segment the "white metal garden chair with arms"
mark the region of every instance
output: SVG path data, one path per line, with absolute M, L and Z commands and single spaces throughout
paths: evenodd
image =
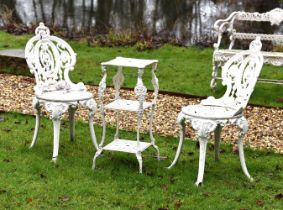
M 32 74 L 34 74 L 36 82 L 35 90 L 35 94 L 32 105 L 36 116 L 36 122 L 33 139 L 30 147 L 34 146 L 37 140 L 40 123 L 40 109 L 42 104 L 50 114 L 54 127 L 54 143 L 52 160 L 55 162 L 57 159 L 59 147 L 60 124 L 61 115 L 67 111 L 69 112 L 70 128 L 70 137 L 73 141 L 75 137 L 74 125 L 74 118 L 75 112 L 79 104 L 89 109 L 89 125 L 92 141 L 96 149 L 98 148 L 95 134 L 93 126 L 93 119 L 97 106 L 92 94 L 86 90 L 86 86 L 82 83 L 74 84 L 69 77 L 69 72 L 73 70 L 76 62 L 76 55 L 71 47 L 63 40 L 55 36 L 51 36 L 48 28 L 42 23 L 35 29 L 35 36 L 30 39 L 26 44 L 25 53 L 26 60 Z
M 183 143 L 185 128 L 185 122 L 190 122 L 192 126 L 197 132 L 200 147 L 198 176 L 197 178 L 196 185 L 200 185 L 203 181 L 205 162 L 206 150 L 209 133 L 214 131 L 215 137 L 215 159 L 219 159 L 220 134 L 222 127 L 226 124 L 236 124 L 240 129 L 240 136 L 238 142 L 240 160 L 243 171 L 248 178 L 252 180 L 245 163 L 243 148 L 243 138 L 248 129 L 248 122 L 243 115 L 243 111 L 245 108 L 252 93 L 263 64 L 263 57 L 261 51 L 261 42 L 259 36 L 253 41 L 251 42 L 249 50 L 241 52 L 235 55 L 226 62 L 222 69 L 222 75 L 223 85 L 227 86 L 227 89 L 223 97 L 216 99 L 213 97 L 209 97 L 197 105 L 190 105 L 182 108 L 182 111 L 179 113 L 177 121 L 180 128 L 180 137 L 179 144 L 175 158 L 169 168 L 175 165 L 179 157 Z

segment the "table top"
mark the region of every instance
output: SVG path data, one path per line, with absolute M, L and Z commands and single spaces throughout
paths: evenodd
M 148 66 L 158 62 L 158 60 L 139 59 L 131 58 L 120 57 L 116 57 L 116 58 L 106 62 L 102 62 L 101 65 L 104 66 L 120 66 L 127 67 L 142 68 L 146 68 Z

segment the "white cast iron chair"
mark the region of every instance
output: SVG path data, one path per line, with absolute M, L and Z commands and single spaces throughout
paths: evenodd
M 243 111 L 245 108 L 252 93 L 263 64 L 263 57 L 260 51 L 262 45 L 258 36 L 250 45 L 249 50 L 238 53 L 226 62 L 222 69 L 222 75 L 223 85 L 227 86 L 227 90 L 222 98 L 216 99 L 213 97 L 209 97 L 197 105 L 190 105 L 182 108 L 182 111 L 179 113 L 177 121 L 180 128 L 180 137 L 179 144 L 173 163 L 168 167 L 170 168 L 174 166 L 178 159 L 182 148 L 185 128 L 185 123 L 190 122 L 194 130 L 196 130 L 200 147 L 198 176 L 197 178 L 196 185 L 202 184 L 204 174 L 206 150 L 209 133 L 214 131 L 215 137 L 215 160 L 219 159 L 220 134 L 222 127 L 226 124 L 236 124 L 240 129 L 240 134 L 238 142 L 240 160 L 243 172 L 252 182 L 252 178 L 249 173 L 246 166 L 245 161 L 243 147 L 243 138 L 248 129 L 248 122 L 243 115 Z
M 55 36 L 51 36 L 48 28 L 41 22 L 35 31 L 35 36 L 30 39 L 27 44 L 25 50 L 25 57 L 31 73 L 35 75 L 36 85 L 34 89 L 35 90 L 35 94 L 32 105 L 36 116 L 36 122 L 33 139 L 30 147 L 34 146 L 37 140 L 39 127 L 40 127 L 40 109 L 42 104 L 50 114 L 54 127 L 54 143 L 52 160 L 56 163 L 59 147 L 60 125 L 60 120 L 63 113 L 67 111 L 69 112 L 70 127 L 70 138 L 72 142 L 75 137 L 75 125 L 74 118 L 75 112 L 79 104 L 89 109 L 89 125 L 92 142 L 97 150 L 98 148 L 96 138 L 93 126 L 93 119 L 97 106 L 92 94 L 86 90 L 84 83 L 73 84 L 69 77 L 69 71 L 72 71 L 76 62 L 76 55 L 71 47 L 63 40 Z

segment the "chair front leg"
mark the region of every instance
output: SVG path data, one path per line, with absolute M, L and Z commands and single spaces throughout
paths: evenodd
M 70 130 L 70 140 L 73 141 L 75 140 L 75 113 L 77 109 L 77 106 L 75 105 L 70 105 L 68 112 L 69 112 L 69 116 Z
M 53 153 L 52 157 L 52 161 L 56 163 L 58 155 L 59 150 L 59 146 L 60 130 L 60 118 L 54 118 L 52 119 L 53 123 L 54 133 Z
M 210 120 L 196 119 L 192 119 L 191 122 L 192 126 L 197 132 L 198 137 L 199 141 L 200 148 L 199 149 L 199 165 L 197 181 L 194 183 L 198 186 L 203 183 L 204 172 L 205 166 L 206 150 L 207 146 L 208 138 L 209 133 L 213 132 L 217 127 L 217 122 Z
M 54 137 L 53 142 L 54 140 L 53 150 L 52 161 L 55 162 L 57 161 L 58 154 L 59 148 L 60 128 L 60 121 L 63 114 L 63 113 L 67 111 L 69 106 L 68 104 L 48 102 L 48 103 L 45 104 L 46 110 L 51 113 L 50 118 L 51 118 L 53 122 L 54 132 Z
M 197 180 L 195 184 L 198 186 L 203 183 L 204 172 L 205 166 L 206 153 L 207 143 L 208 141 L 206 136 L 201 136 L 203 137 L 199 137 L 199 162 L 198 175 Z
M 88 113 L 89 119 L 89 126 L 91 138 L 93 144 L 96 150 L 100 149 L 99 148 L 97 142 L 96 136 L 93 125 L 94 123 L 93 124 L 94 119 L 94 115 L 97 109 L 97 105 L 94 99 L 88 99 L 90 100 L 80 102 L 80 104 L 88 108 L 89 110 L 89 115 Z
M 40 126 L 40 105 L 39 101 L 35 96 L 33 99 L 32 106 L 34 113 L 36 117 L 36 122 L 35 126 L 34 133 L 31 145 L 30 146 L 31 149 L 36 143 L 38 138 L 38 133 Z
M 179 133 L 180 135 L 178 148 L 174 159 L 170 166 L 167 168 L 169 169 L 173 167 L 176 163 L 177 162 L 181 152 L 183 144 L 184 137 L 185 131 L 185 116 L 180 112 L 178 116 L 177 121 L 179 128 Z
M 140 151 L 139 150 L 136 154 L 136 157 L 138 161 L 139 165 L 139 173 L 142 174 L 142 161 L 143 163 L 142 159 L 142 155 Z
M 240 133 L 238 143 L 239 156 L 242 169 L 244 173 L 249 179 L 251 181 L 253 181 L 253 179 L 249 173 L 246 165 L 245 160 L 243 144 L 243 138 L 246 133 L 247 133 L 248 129 L 248 121 L 243 117 L 242 117 L 236 122 L 240 129 Z

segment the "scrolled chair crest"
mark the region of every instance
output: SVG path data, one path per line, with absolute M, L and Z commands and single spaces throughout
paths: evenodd
M 44 25 L 45 24 L 41 22 L 37 28 L 35 30 L 35 34 L 41 37 L 42 38 L 49 36 L 50 36 L 50 32 L 49 28 Z

